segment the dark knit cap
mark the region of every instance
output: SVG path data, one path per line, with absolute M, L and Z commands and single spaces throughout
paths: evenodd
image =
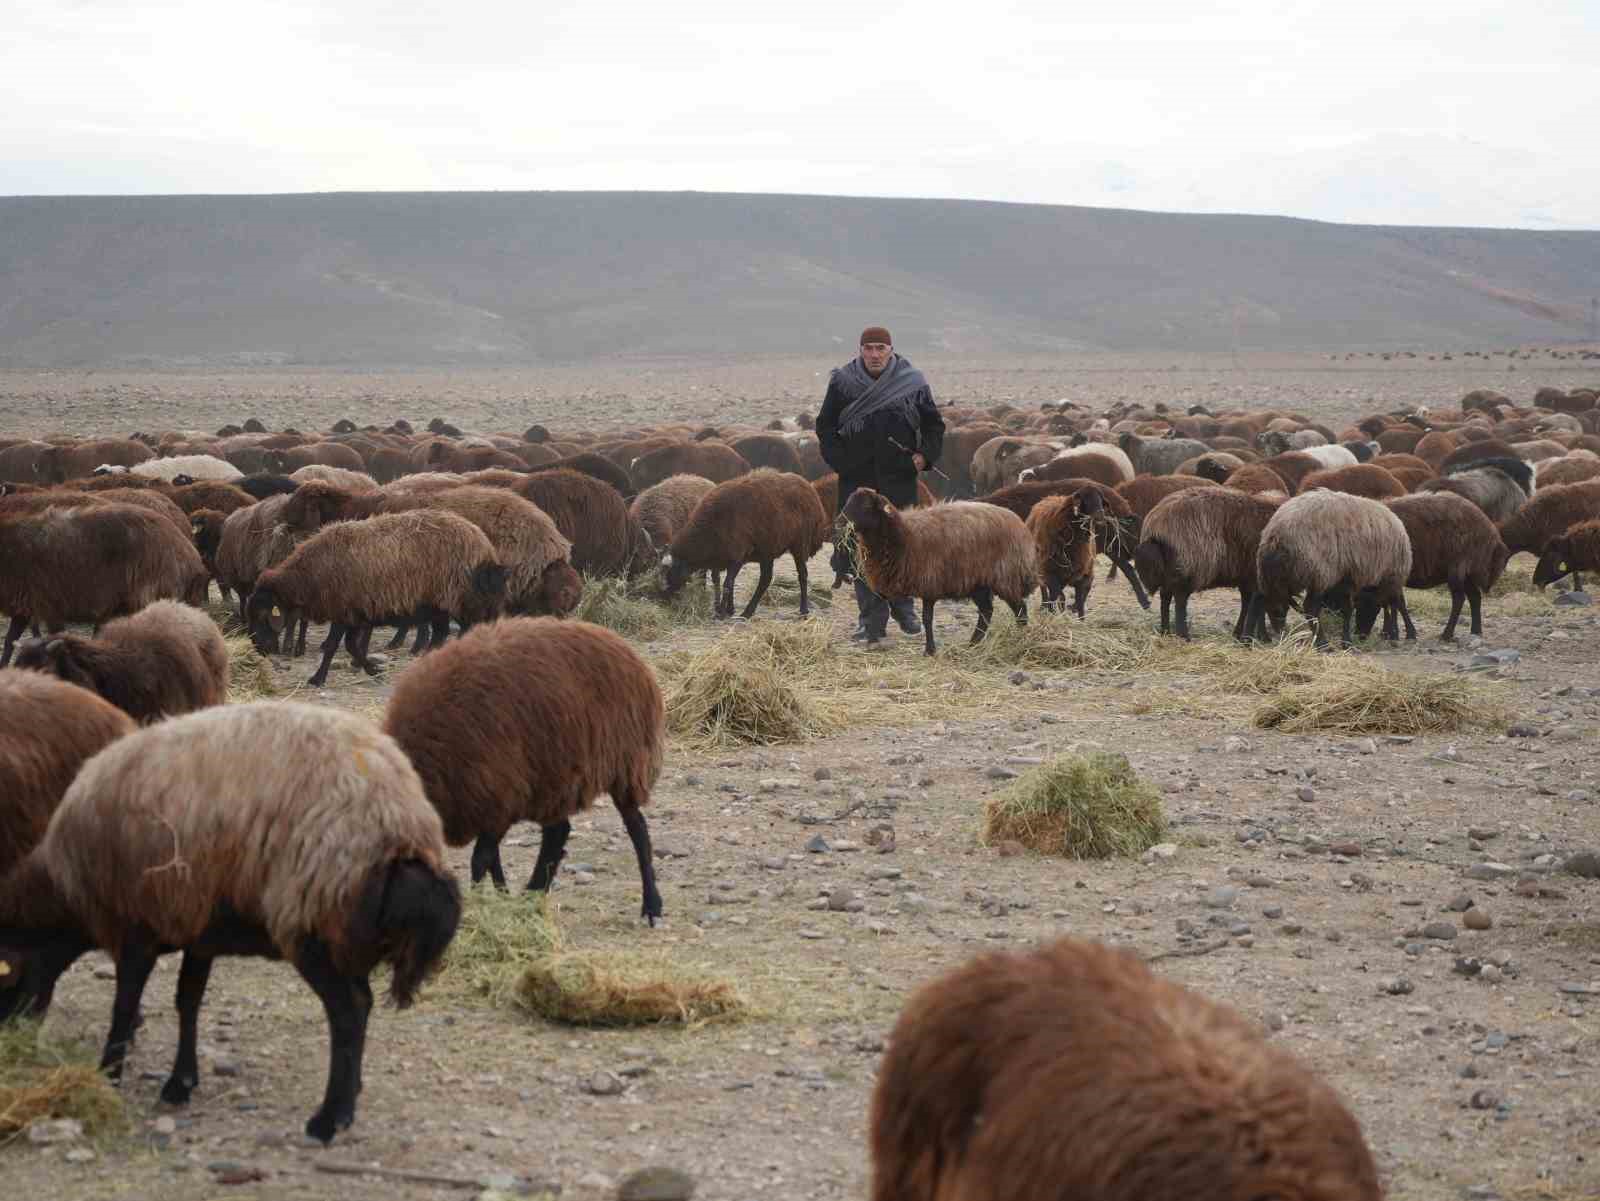
M 892 339 L 888 330 L 880 326 L 872 326 L 863 330 L 859 340 L 859 344 L 880 343 L 892 345 Z

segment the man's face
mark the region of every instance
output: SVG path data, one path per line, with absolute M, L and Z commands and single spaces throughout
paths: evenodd
M 884 370 L 892 353 L 892 345 L 881 342 L 867 342 L 860 345 L 860 357 L 869 375 L 876 377 Z

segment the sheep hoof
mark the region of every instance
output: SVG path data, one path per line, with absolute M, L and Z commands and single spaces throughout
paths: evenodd
M 305 1129 L 306 1135 L 326 1145 L 331 1142 L 337 1131 L 349 1128 L 353 1121 L 353 1106 L 346 1109 L 330 1112 L 325 1108 L 319 1109 L 307 1122 Z
M 184 1106 L 189 1103 L 193 1087 L 198 1082 L 180 1078 L 175 1074 L 165 1082 L 160 1092 L 160 1099 L 163 1104 L 174 1106 Z

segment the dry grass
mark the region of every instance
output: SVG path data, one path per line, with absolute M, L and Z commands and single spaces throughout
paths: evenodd
M 1134 772 L 1125 755 L 1093 751 L 1088 754 L 1066 754 L 1030 771 L 986 803 L 982 840 L 987 846 L 1012 839 L 1036 851 L 1080 860 L 1138 855 L 1159 841 L 1167 826 L 1158 792 Z
M 1281 688 L 1255 709 L 1252 721 L 1258 728 L 1274 728 L 1291 733 L 1313 732 L 1418 734 L 1448 732 L 1503 723 L 1506 712 L 1495 692 L 1458 676 L 1416 674 L 1388 669 L 1364 656 L 1331 656 L 1318 677 Z
M 19 1021 L 0 1027 L 0 1142 L 21 1134 L 34 1120 L 73 1119 L 82 1123 L 85 1133 L 91 1137 L 112 1131 L 124 1123 L 124 1111 L 120 1095 L 98 1068 L 98 1050 L 86 1043 L 62 1042 L 42 1034 L 37 1022 Z
M 631 582 L 615 577 L 585 577 L 582 597 L 572 617 L 606 627 L 628 638 L 647 642 L 666 637 L 677 627 L 710 622 L 712 601 L 710 588 L 703 579 L 692 579 L 672 598 L 662 598 L 659 575 L 649 574 Z
M 427 995 L 433 999 L 482 1002 L 496 1008 L 512 1002 L 522 972 L 556 947 L 555 931 L 546 908 L 549 899 L 519 891 L 502 892 L 485 884 L 465 891 L 461 921 L 438 976 L 428 986 Z
M 237 634 L 225 637 L 229 658 L 229 678 L 228 699 L 232 704 L 257 700 L 274 695 L 277 690 L 273 670 L 269 660 L 256 651 L 248 635 Z

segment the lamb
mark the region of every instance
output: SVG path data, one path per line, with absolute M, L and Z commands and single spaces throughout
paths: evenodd
M 1527 552 L 1541 557 L 1551 541 L 1575 524 L 1600 517 L 1600 480 L 1556 486 L 1544 489 L 1527 501 L 1511 516 L 1499 522 L 1500 535 L 1510 555 Z
M 0 669 L 0 799 L 0 878 L 9 873 L 43 838 L 48 822 L 81 766 L 102 748 L 135 729 L 128 715 L 85 690 L 35 672 Z
M 213 959 L 219 955 L 262 956 L 290 961 L 322 1001 L 330 1027 L 330 1068 L 324 1101 L 306 1124 L 306 1134 L 325 1143 L 353 1122 L 372 998 L 368 975 L 383 961 L 393 965 L 390 998 L 402 1009 L 410 1004 L 454 937 L 460 914 L 459 890 L 445 865 L 441 822 L 401 749 L 363 717 L 326 706 L 269 701 L 208 709 L 154 725 L 116 740 L 84 766 L 63 799 L 42 841 L 0 886 L 0 961 L 16 966 L 0 982 L 0 1015 L 45 1010 L 60 972 L 91 947 L 106 949 L 117 963 L 116 999 L 101 1068 L 120 1079 L 146 983 L 160 953 L 184 951 L 178 986 L 179 1044 L 174 1070 L 160 1093 L 168 1104 L 183 1104 L 198 1081 L 198 1016 Z
M 980 502 L 953 502 L 901 513 L 881 493 L 859 488 L 846 502 L 842 514 L 854 527 L 862 576 L 873 592 L 892 601 L 903 597 L 921 598 L 926 654 L 936 654 L 933 617 L 936 600 L 970 597 L 978 608 L 978 622 L 971 642 L 975 644 L 987 634 L 996 595 L 1012 609 L 1018 624 L 1027 624 L 1026 598 L 1037 586 L 1038 566 L 1035 544 L 1024 522 L 1009 510 Z
M 129 616 L 108 622 L 94 639 L 66 633 L 24 642 L 17 650 L 15 666 L 41 671 L 94 692 L 142 724 L 226 702 L 229 677 L 229 655 L 217 624 L 203 611 L 171 600 L 160 600 Z
M 0 652 L 0 668 L 9 663 L 17 638 L 33 620 L 55 627 L 74 621 L 98 623 L 133 612 L 158 599 L 181 599 L 194 604 L 203 604 L 208 575 L 195 547 L 165 519 L 129 505 L 95 503 L 75 508 L 52 507 L 41 512 L 0 517 L 0 595 L 0 611 L 13 617 Z
M 1406 487 L 1386 469 L 1367 463 L 1310 473 L 1302 481 L 1300 487 L 1302 493 L 1320 488 L 1380 500 L 1407 495 Z
M 1577 522 L 1547 544 L 1534 575 L 1534 583 L 1541 588 L 1545 587 L 1568 574 L 1572 575 L 1572 590 L 1582 592 L 1581 571 L 1600 572 L 1600 519 Z
M 671 543 L 665 566 L 664 592 L 669 596 L 679 591 L 692 573 L 709 570 L 725 571 L 721 593 L 714 610 L 716 617 L 732 617 L 735 579 L 746 562 L 757 562 L 760 572 L 757 585 L 740 617 L 751 619 L 772 581 L 774 560 L 789 553 L 795 565 L 800 598 L 800 616 L 807 616 L 810 610 L 807 562 L 827 540 L 830 522 L 814 487 L 801 476 L 763 468 L 716 486 L 698 504 L 684 527 Z
M 1208 454 L 1212 448 L 1200 440 L 1183 438 L 1143 438 L 1131 432 L 1120 434 L 1117 445 L 1127 454 L 1137 474 L 1164 475 L 1173 474 L 1186 460 Z
M 1074 588 L 1073 612 L 1081 619 L 1085 617 L 1086 600 L 1093 584 L 1096 549 L 1095 527 L 1097 517 L 1105 510 L 1100 495 L 1091 488 L 1074 494 L 1048 497 L 1036 504 L 1026 519 L 1026 525 L 1034 539 L 1041 580 L 1042 607 L 1060 610 L 1063 604 L 1065 586 Z
M 580 574 L 626 574 L 633 577 L 654 564 L 657 556 L 638 522 L 630 517 L 627 503 L 616 489 L 593 476 L 568 469 L 534 471 L 512 490 L 543 510 L 572 545 L 571 564 Z
M 1404 619 L 1408 638 L 1416 635 L 1404 598 L 1404 586 L 1413 565 L 1410 541 L 1401 519 L 1378 501 L 1320 489 L 1285 501 L 1263 529 L 1257 553 L 1256 588 L 1245 630 L 1265 638 L 1264 613 L 1271 608 L 1285 609 L 1294 594 L 1304 592 L 1304 615 L 1314 623 L 1316 646 L 1326 648 L 1329 642 L 1319 616 L 1325 603 L 1337 603 L 1344 619 L 1343 642 L 1350 643 L 1353 602 L 1357 594 L 1369 588 L 1378 606 L 1391 607 Z M 1390 620 L 1385 620 L 1385 638 L 1399 637 Z
M 629 474 L 636 491 L 642 491 L 675 474 L 696 474 L 720 484 L 751 472 L 751 464 L 730 446 L 711 442 L 693 442 L 669 446 L 646 452 L 629 464 Z
M 1402 497 L 1385 502 L 1406 528 L 1413 560 L 1405 586 L 1413 588 L 1449 587 L 1452 600 L 1451 612 L 1440 638 L 1452 642 L 1464 601 L 1471 602 L 1471 634 L 1482 636 L 1481 600 L 1502 574 L 1509 555 L 1492 521 L 1476 506 L 1462 497 L 1447 492 Z M 1372 596 L 1363 593 L 1357 604 L 1357 634 L 1365 638 L 1374 624 L 1378 605 Z
M 507 571 L 496 561 L 492 547 L 482 530 L 453 513 L 422 509 L 327 526 L 297 547 L 282 563 L 261 573 L 250 595 L 246 615 L 254 643 L 261 654 L 276 653 L 278 638 L 270 620 L 275 610 L 300 613 L 304 619 L 331 623 L 320 665 L 308 683 L 322 687 L 336 651 L 348 632 L 354 634 L 350 647 L 355 662 L 371 675 L 377 672 L 366 656 L 373 626 L 416 619 L 430 622 L 432 643 L 443 643 L 452 616 L 464 627 L 499 615 L 504 606 Z M 429 642 L 420 638 L 419 654 Z
M 1262 533 L 1281 506 L 1281 501 L 1224 487 L 1179 491 L 1156 505 L 1143 520 L 1140 543 L 1134 555 L 1134 566 L 1146 588 L 1161 595 L 1161 633 L 1168 634 L 1171 609 L 1176 602 L 1176 632 L 1181 639 L 1191 639 L 1187 602 L 1193 593 L 1217 587 L 1237 587 L 1241 600 L 1233 637 L 1244 640 L 1250 603 L 1257 590 L 1256 557 Z M 1285 608 L 1276 608 L 1271 615 L 1274 626 L 1282 627 Z
M 1378 1171 L 1356 1120 L 1336 1093 L 1239 1013 L 1157 975 L 1130 952 L 1068 936 L 1031 951 L 986 953 L 924 985 L 903 1008 L 880 1067 L 870 1109 L 871 1201 L 1056 1201 L 1062 1197 L 1110 1201 L 1294 1198 L 1298 1201 L 1380 1201 Z
M 244 473 L 226 460 L 207 454 L 192 454 L 169 458 L 151 459 L 134 465 L 127 470 L 133 475 L 175 482 L 177 476 L 187 476 L 192 481 L 207 480 L 226 483 L 240 479 Z
M 471 878 L 475 884 L 487 873 L 499 889 L 506 885 L 498 846 L 514 823 L 527 820 L 542 826 L 541 849 L 527 889 L 546 890 L 554 882 L 575 815 L 589 808 L 600 793 L 610 794 L 636 851 L 643 892 L 641 915 L 652 925 L 663 915 L 662 900 L 656 886 L 648 828 L 642 811 L 660 774 L 664 753 L 664 699 L 651 669 L 621 637 L 594 624 L 513 617 L 475 630 L 402 672 L 389 703 L 384 728 L 408 754 L 443 822 L 445 840 L 454 847 L 472 841 Z

